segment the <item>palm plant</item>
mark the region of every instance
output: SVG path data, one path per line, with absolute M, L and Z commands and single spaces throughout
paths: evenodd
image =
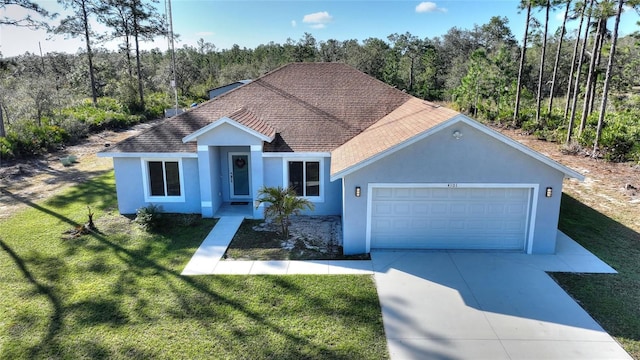
M 299 215 L 305 208 L 309 210 L 314 210 L 314 204 L 307 199 L 297 196 L 294 190 L 288 187 L 284 188 L 280 186 L 276 187 L 269 187 L 263 186 L 258 193 L 258 206 L 263 203 L 269 203 L 265 208 L 265 216 L 274 220 L 280 224 L 283 236 L 286 240 L 289 236 L 289 219 L 291 215 Z

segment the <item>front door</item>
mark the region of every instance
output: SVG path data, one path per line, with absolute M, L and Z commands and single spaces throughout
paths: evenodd
M 245 153 L 229 153 L 229 166 L 230 172 L 229 176 L 230 182 L 230 198 L 246 198 L 250 197 L 250 187 L 249 154 Z

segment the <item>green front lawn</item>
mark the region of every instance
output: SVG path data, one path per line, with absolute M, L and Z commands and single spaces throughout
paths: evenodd
M 368 276 L 212 276 L 184 277 L 179 274 L 215 222 L 203 219 L 193 225 L 179 216 L 168 219 L 164 230 L 157 234 L 145 233 L 128 219 L 117 214 L 113 173 L 91 180 L 43 203 L 28 203 L 31 207 L 0 223 L 0 359 L 64 358 L 163 358 L 340 359 L 388 359 L 378 299 L 372 278 Z M 62 233 L 87 221 L 87 204 L 94 210 L 99 233 L 73 238 Z
M 560 223 L 559 228 L 568 235 L 615 269 L 620 274 L 577 274 L 557 273 L 551 274 L 567 292 L 575 298 L 584 309 L 598 321 L 607 332 L 616 338 L 635 359 L 640 359 L 640 234 L 621 223 L 602 214 L 565 194 L 562 200 Z M 620 214 L 631 216 L 639 216 L 635 214 Z

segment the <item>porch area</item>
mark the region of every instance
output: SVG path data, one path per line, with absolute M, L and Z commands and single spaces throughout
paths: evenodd
M 241 216 L 248 219 L 254 219 L 254 207 L 253 202 L 249 201 L 233 201 L 231 202 L 223 202 L 215 213 L 213 217 L 216 218 L 220 218 L 226 216 Z

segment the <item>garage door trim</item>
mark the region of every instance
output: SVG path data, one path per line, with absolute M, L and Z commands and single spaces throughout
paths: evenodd
M 507 183 L 368 183 L 367 200 L 366 229 L 366 251 L 370 253 L 371 247 L 372 213 L 373 199 L 373 189 L 376 188 L 486 188 L 527 188 L 531 190 L 532 196 L 529 197 L 527 231 L 525 241 L 525 247 L 527 255 L 532 253 L 536 217 L 537 211 L 537 201 L 539 193 L 539 184 Z

